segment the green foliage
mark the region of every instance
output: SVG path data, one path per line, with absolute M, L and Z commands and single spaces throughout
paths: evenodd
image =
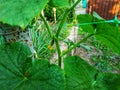
M 25 28 L 32 20 L 34 18 L 39 15 L 41 11 L 45 6 L 48 2 L 48 0 L 0 0 L 0 22 L 6 23 L 14 26 L 22 26 L 20 27 Z
M 95 81 L 97 81 L 95 85 L 96 86 L 95 89 L 96 90 L 120 90 L 120 85 L 119 87 L 120 83 L 120 75 L 119 74 L 107 73 L 99 73 L 97 77 L 97 80 Z M 102 86 L 102 89 L 101 88 Z
M 59 38 L 62 40 L 66 39 L 70 34 L 72 27 L 71 25 L 70 27 L 70 24 L 65 23 L 62 28 L 60 33 Z M 56 29 L 58 25 L 56 25 L 55 27 Z M 55 30 L 52 31 L 57 32 Z
M 5 41 L 3 37 L 4 36 L 0 36 L 0 45 L 5 43 Z
M 119 49 L 120 45 L 119 40 L 120 42 L 120 29 L 118 30 L 116 30 L 116 27 L 112 25 L 108 24 L 99 24 L 98 26 L 97 24 L 96 31 L 97 29 L 95 36 L 97 39 L 98 40 L 102 41 L 101 42 L 112 50 L 118 53 L 119 54 L 120 54 L 120 50 Z
M 44 10 L 44 14 L 47 20 L 51 22 L 55 21 L 54 20 L 54 16 L 53 7 L 52 8 L 49 4 L 47 5 L 46 6 Z M 60 20 L 63 14 L 61 13 L 64 13 L 66 9 L 64 8 L 56 8 L 56 18 L 57 22 Z
M 59 38 L 63 39 L 63 40 L 67 38 L 70 34 L 72 27 L 66 27 L 68 26 L 64 27 L 63 27 L 61 32 L 60 33 Z
M 65 67 L 66 81 L 67 85 L 66 90 L 92 90 L 92 84 L 94 81 L 94 77 L 97 72 L 96 69 L 95 69 L 88 64 L 83 60 L 77 56 L 70 56 L 72 57 L 67 57 L 64 61 L 65 66 L 64 69 Z
M 66 81 L 66 90 L 120 90 L 120 85 L 119 87 L 120 81 L 120 76 L 119 74 L 105 73 L 99 72 L 94 68 L 87 63 L 79 57 L 77 56 L 70 56 L 72 57 L 67 57 L 64 61 L 65 67 L 64 71 L 65 69 Z
M 49 61 L 43 60 L 38 60 L 36 59 L 33 63 L 30 57 L 31 54 L 29 48 L 23 44 L 21 43 L 7 43 L 9 44 L 0 45 L 0 57 L 3 57 L 1 58 L 0 59 L 0 69 L 1 73 L 0 78 L 1 78 L 0 82 L 0 86 L 3 87 L 2 90 L 40 90 L 65 90 L 88 90 L 86 89 L 93 90 L 111 90 L 115 89 L 116 90 L 120 90 L 119 83 L 120 85 L 120 75 L 116 74 L 108 73 L 99 73 L 98 71 L 83 60 L 77 56 L 67 57 L 64 61 L 65 66 L 64 71 L 60 69 L 61 68 L 55 65 L 50 65 Z M 66 84 L 65 82 L 66 79 Z M 65 76 L 64 74 L 65 72 Z
M 47 4 L 44 10 L 44 15 L 48 21 L 53 22 L 54 20 L 54 16 L 53 7 L 48 4 L 48 6 Z M 67 8 L 56 8 L 56 17 L 57 23 L 61 20 L 66 9 Z M 71 22 L 73 20 L 74 16 L 74 10 L 72 10 L 69 14 L 67 18 L 67 22 Z
M 95 12 L 93 12 L 93 16 L 98 19 L 100 20 L 104 20 L 105 19 L 100 16 Z
M 120 75 L 119 74 L 115 74 L 109 73 L 104 75 L 103 73 L 104 76 L 102 81 L 103 81 L 104 86 L 106 86 L 108 90 L 114 90 L 112 89 L 116 90 L 120 90 L 120 85 L 119 87 L 120 83 Z
M 49 5 L 54 6 L 52 7 L 64 8 L 68 8 L 69 6 L 69 0 L 50 0 Z
M 63 70 L 59 67 L 56 65 L 52 65 L 46 60 L 40 60 L 36 59 L 33 63 L 31 57 L 31 53 L 28 47 L 21 43 L 7 43 L 5 44 L 0 45 L 0 73 L 1 71 L 0 80 L 0 85 L 2 88 L 2 90 L 59 90 L 111 90 L 120 90 L 120 75 L 118 74 L 106 73 L 102 73 L 97 70 L 84 61 L 84 60 L 77 56 L 73 56 L 65 58 L 64 63 L 64 68 Z M 6 0 L 0 0 L 0 9 L 1 13 L 0 16 L 0 20 L 2 23 L 6 23 L 12 25 L 16 25 L 20 26 L 24 28 L 28 25 L 33 18 L 39 14 L 48 1 L 38 0 L 32 1 L 25 0 L 27 1 L 21 0 L 17 1 L 13 0 L 10 1 Z M 109 24 L 97 24 L 95 25 L 90 25 L 86 29 L 86 26 L 84 27 L 85 31 L 93 35 L 94 34 L 97 39 L 101 41 L 106 45 L 113 49 L 115 51 L 119 53 L 120 51 L 116 49 L 120 46 L 119 43 L 119 31 L 115 31 Z M 63 18 L 60 24 L 61 25 L 56 28 L 58 28 L 55 36 L 43 18 L 48 30 L 50 33 L 52 38 L 55 42 L 58 53 L 59 62 L 59 66 L 61 66 L 61 57 L 62 59 L 60 47 L 58 40 L 59 34 L 64 24 L 68 14 L 74 7 L 76 5 L 81 1 L 79 0 L 73 5 L 73 7 L 69 9 L 68 9 Z M 69 5 L 67 0 L 51 0 L 49 4 L 53 4 L 53 6 L 60 7 L 68 7 L 68 4 Z M 91 36 L 91 35 L 76 43 L 78 44 L 74 44 L 72 48 L 76 47 Z M 35 34 L 37 38 L 32 39 L 41 43 L 43 37 L 41 37 L 37 40 L 39 32 L 39 30 L 37 33 L 33 33 Z M 83 23 L 86 18 L 86 17 L 83 16 L 81 21 L 79 16 L 78 21 Z M 91 19 L 86 22 L 92 23 L 92 17 L 88 15 L 86 16 Z M 106 29 L 103 28 L 104 25 L 106 26 Z M 9 14 L 6 12 L 10 11 L 10 13 Z M 41 46 L 37 49 L 41 48 Z
M 51 22 L 54 21 L 54 16 L 53 7 L 49 6 L 51 5 L 46 5 L 46 6 L 44 10 L 44 14 L 47 20 Z M 58 9 L 56 12 L 57 14 Z M 57 16 L 56 17 L 57 19 Z
M 91 23 L 93 20 L 91 15 L 87 14 L 81 14 L 77 16 L 78 23 L 80 24 L 87 23 Z M 92 25 L 86 24 L 88 25 L 80 25 L 80 28 L 84 30 L 85 32 L 92 33 L 94 32 L 94 27 Z
M 65 86 L 64 74 L 63 72 L 58 66 L 54 65 L 50 65 L 50 63 L 48 61 L 44 60 L 34 60 L 36 61 L 32 63 L 31 58 L 26 58 L 30 55 L 31 55 L 29 48 L 21 43 L 11 43 L 13 44 L 9 44 L 1 45 L 0 48 L 0 54 L 0 73 L 1 71 L 0 80 L 0 85 L 2 88 L 2 90 L 36 90 L 58 90 L 59 87 L 59 90 L 64 90 Z
M 52 50 L 52 51 L 48 49 L 49 44 L 50 46 L 51 39 L 46 29 L 44 24 L 42 22 L 38 21 L 35 22 L 37 23 L 33 23 L 35 24 L 31 26 L 31 35 L 34 47 L 35 50 L 37 54 L 38 58 L 43 59 L 50 59 L 53 54 L 55 50 Z
M 116 25 L 105 23 L 98 23 L 94 24 L 93 21 L 99 22 L 103 21 L 102 22 L 105 20 L 101 20 L 100 18 L 100 20 L 96 18 L 92 18 L 92 16 L 90 15 L 86 15 L 86 14 L 84 15 L 78 15 L 77 20 L 78 18 L 78 22 L 81 24 L 85 24 L 83 25 L 81 25 L 80 28 L 82 28 L 85 32 L 89 33 L 94 34 L 97 40 L 101 41 L 101 43 L 102 43 L 111 49 L 115 52 L 118 52 L 116 53 L 120 54 L 120 50 L 119 49 L 120 45 L 119 40 L 120 42 L 120 29 L 116 30 L 118 29 L 114 26 Z M 86 18 L 87 17 L 89 18 Z
M 90 39 L 90 45 L 94 47 L 95 49 L 96 54 L 92 55 L 91 57 L 91 61 L 95 66 L 96 67 L 100 70 L 103 71 L 113 71 L 114 72 L 119 71 L 120 67 L 119 69 L 120 65 L 120 55 L 117 54 L 112 51 L 112 50 L 105 46 L 105 45 L 94 38 L 93 37 L 91 41 Z

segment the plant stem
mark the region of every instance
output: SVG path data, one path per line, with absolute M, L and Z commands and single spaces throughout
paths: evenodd
M 69 9 L 67 9 L 64 14 L 62 20 L 59 25 L 56 35 L 56 37 L 58 37 L 63 26 L 63 25 L 65 22 L 69 13 Z
M 63 18 L 59 25 L 56 35 L 54 36 L 51 31 L 49 25 L 44 17 L 40 14 L 41 18 L 43 19 L 44 23 L 45 24 L 48 31 L 48 32 L 52 38 L 55 38 L 56 46 L 58 54 L 58 64 L 61 68 L 61 59 L 62 59 L 60 47 L 59 42 L 59 40 L 57 39 L 63 26 L 65 21 L 66 21 L 68 15 L 71 10 L 74 9 L 81 0 L 77 0 L 79 1 L 75 2 L 75 4 L 70 8 L 66 10 L 63 16 Z
M 48 32 L 51 38 L 53 38 L 53 35 L 50 29 L 50 27 L 48 23 L 44 17 L 44 16 L 40 14 L 40 16 L 44 22 L 44 23 L 46 26 Z
M 75 4 L 70 8 L 66 10 L 64 14 L 61 22 L 60 23 L 56 34 L 55 37 L 58 38 L 58 37 L 63 26 L 65 22 L 70 11 L 76 7 L 77 5 L 81 0 L 77 0 L 79 1 L 75 2 Z M 60 48 L 59 41 L 56 39 L 55 39 L 57 51 L 58 53 L 58 64 L 61 68 L 61 63 L 62 59 L 61 52 Z
M 89 35 L 78 42 L 71 47 L 70 47 L 68 51 L 62 53 L 61 56 L 63 56 L 78 46 L 83 42 L 87 40 L 89 38 L 95 34 L 91 34 Z
M 61 21 L 56 34 L 56 37 L 58 37 L 62 28 L 65 21 L 66 20 L 69 13 L 72 9 L 74 9 L 81 0 L 77 0 L 79 1 L 75 2 L 75 4 L 70 8 L 66 10 L 63 16 L 63 17 L 62 21 Z
M 58 64 L 61 68 L 61 60 L 62 60 L 60 47 L 59 42 L 57 39 L 55 39 L 56 45 L 58 56 Z
M 75 3 L 70 9 L 71 10 L 75 8 L 81 0 L 77 0 Z

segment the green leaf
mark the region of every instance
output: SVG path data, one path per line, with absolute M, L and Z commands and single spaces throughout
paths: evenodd
M 99 72 L 98 71 L 98 70 L 91 66 L 86 62 L 79 57 L 77 56 L 72 56 L 65 58 L 64 62 L 64 66 L 66 67 L 64 67 L 66 78 L 66 90 L 120 90 L 120 74 L 107 73 Z
M 18 84 L 18 82 L 21 82 L 23 77 L 24 77 L 24 74 L 27 68 L 31 65 L 30 61 L 31 60 L 26 58 L 29 57 L 31 54 L 29 48 L 25 46 L 21 43 L 20 44 L 16 43 L 12 44 L 8 43 L 9 44 L 1 45 L 0 46 L 0 73 L 1 71 L 0 80 L 0 86 L 3 87 L 2 90 L 10 90 Z
M 106 73 L 100 73 L 97 78 L 96 87 L 96 89 L 94 90 L 120 90 L 120 74 Z M 100 88 L 103 87 L 102 89 Z
M 95 36 L 97 39 L 98 40 L 104 44 L 106 46 L 115 52 L 119 54 L 120 54 L 120 50 L 119 49 L 120 45 L 119 41 L 120 43 L 120 29 L 116 30 L 116 27 L 112 25 L 108 24 L 98 24 L 96 28 L 96 32 Z
M 88 14 L 81 14 L 77 16 L 77 21 L 78 19 L 79 26 L 84 32 L 93 33 L 94 32 L 94 28 L 91 24 L 93 21 L 92 16 Z M 81 26 L 81 24 L 82 24 L 82 25 Z M 87 25 L 86 26 L 86 24 L 87 24 Z
M 7 44 L 0 46 L 0 65 L 0 73 L 1 71 L 0 78 L 0 85 L 2 88 L 2 90 L 59 90 L 64 90 L 65 86 L 65 81 L 63 69 L 62 71 L 58 66 L 54 65 L 50 65 L 50 63 L 48 61 L 44 60 L 34 60 L 36 61 L 32 63 L 32 61 L 30 57 L 29 57 L 31 54 L 29 48 L 21 43 L 15 43 L 11 44 Z
M 77 16 L 78 20 L 79 25 L 80 23 L 80 28 L 82 28 L 82 30 L 86 32 L 91 34 L 95 34 L 96 39 L 109 48 L 115 52 L 119 54 L 120 54 L 120 50 L 119 49 L 120 45 L 119 41 L 120 43 L 120 29 L 119 27 L 117 31 L 117 27 L 116 29 L 115 25 L 103 22 L 106 21 L 101 19 L 103 18 L 101 18 L 95 13 L 93 14 L 95 18 L 94 17 L 94 21 L 93 23 L 92 16 L 87 14 L 83 15 L 79 15 Z M 101 22 L 103 23 L 98 23 Z
M 49 5 L 53 7 L 63 8 L 67 8 L 70 7 L 69 2 L 69 0 L 50 0 Z
M 54 65 L 50 65 L 50 63 L 48 61 L 44 60 L 36 60 L 38 61 L 34 62 L 33 66 L 31 68 L 30 67 L 28 71 L 25 72 L 30 75 L 27 79 L 27 80 L 21 83 L 19 83 L 21 84 L 14 89 L 18 90 L 59 90 L 57 89 L 61 90 L 64 90 L 65 88 L 65 82 L 64 73 L 58 66 Z
M 67 57 L 64 61 L 65 69 L 66 79 L 67 87 L 66 85 L 66 90 L 93 90 L 93 88 L 92 84 L 93 84 L 95 80 L 95 76 L 97 72 L 97 70 L 92 67 L 87 63 L 79 57 L 77 56 L 70 56 L 72 57 Z
M 42 9 L 43 9 L 49 0 L 0 0 L 0 22 L 6 23 L 14 26 L 19 26 L 23 28 L 25 28 L 32 20 L 34 18 L 40 14 Z
M 98 19 L 101 20 L 105 20 L 95 12 L 93 12 L 93 16 Z
M 106 73 L 108 74 L 105 74 L 102 80 L 105 87 L 106 85 L 107 89 L 108 90 L 120 90 L 120 75 L 118 74 Z

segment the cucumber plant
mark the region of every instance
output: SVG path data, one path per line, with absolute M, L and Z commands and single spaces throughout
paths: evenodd
M 113 47 L 114 47 L 115 51 L 119 53 L 118 48 L 120 47 L 119 40 L 115 40 L 116 37 L 114 37 L 116 33 L 112 29 L 108 30 L 106 30 L 107 34 L 100 29 L 97 32 L 93 30 L 84 38 L 73 45 L 66 51 L 65 52 L 61 52 L 59 42 L 59 35 L 65 22 L 67 17 L 71 10 L 73 10 L 76 6 L 81 0 L 77 0 L 74 4 L 69 5 L 69 0 L 0 0 L 0 20 L 1 24 L 0 25 L 5 25 L 7 24 L 13 26 L 11 27 L 16 27 L 16 26 L 20 28 L 24 31 L 29 25 L 34 18 L 40 15 L 41 18 L 46 26 L 46 27 L 51 38 L 51 42 L 49 47 L 52 47 L 55 43 L 58 55 L 58 65 L 50 64 L 48 60 L 40 60 L 35 58 L 32 62 L 31 53 L 29 47 L 24 44 L 20 42 L 13 42 L 2 44 L 0 46 L 0 69 L 1 73 L 0 78 L 0 85 L 2 88 L 2 90 L 120 90 L 120 75 L 118 74 L 107 73 L 101 72 L 96 69 L 84 61 L 84 60 L 77 56 L 72 56 L 62 57 L 71 51 L 73 49 L 89 38 L 93 36 L 99 36 L 100 40 L 104 42 L 108 40 L 107 46 L 109 44 Z M 48 4 L 54 7 L 65 8 L 66 8 L 66 10 L 60 23 L 55 34 L 52 32 L 50 27 L 44 16 L 42 16 L 41 12 L 45 7 Z M 64 67 L 62 70 L 61 67 L 62 60 L 64 58 Z M 78 21 L 83 20 L 84 22 L 84 19 L 78 18 Z M 3 26 L 0 27 L 2 31 Z M 119 35 L 119 33 L 116 34 Z M 110 40 L 112 39 L 113 41 Z

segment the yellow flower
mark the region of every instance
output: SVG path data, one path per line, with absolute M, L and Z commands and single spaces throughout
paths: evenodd
M 77 20 L 75 18 L 73 21 L 73 24 L 77 24 Z
M 53 50 L 53 46 L 49 45 L 48 48 L 50 51 Z

